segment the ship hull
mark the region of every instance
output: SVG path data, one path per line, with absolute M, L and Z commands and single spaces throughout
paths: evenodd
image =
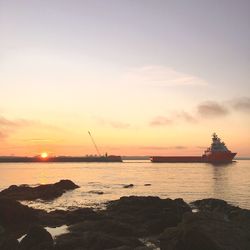
M 221 152 L 223 153 L 214 153 L 210 155 L 194 156 L 154 156 L 150 157 L 151 162 L 156 163 L 231 163 L 234 158 L 236 154 L 237 153 L 225 153 Z
M 232 153 L 231 151 L 227 152 L 214 152 L 206 154 L 203 155 L 204 161 L 208 162 L 217 163 L 225 163 L 232 162 L 232 161 L 236 155 L 236 153 Z
M 186 163 L 191 162 L 203 162 L 203 161 L 202 157 L 196 156 L 154 156 L 150 157 L 151 162 L 156 163 L 175 163 L 182 162 Z

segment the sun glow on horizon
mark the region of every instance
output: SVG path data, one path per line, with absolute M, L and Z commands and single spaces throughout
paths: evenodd
M 41 152 L 41 158 L 45 159 L 48 158 L 48 153 L 47 152 L 43 152 L 42 154 Z

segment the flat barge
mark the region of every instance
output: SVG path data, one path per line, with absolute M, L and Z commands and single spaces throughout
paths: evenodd
M 111 155 L 107 156 L 86 156 L 80 157 L 82 156 L 76 157 L 67 156 L 49 157 L 43 158 L 39 156 L 37 157 L 22 157 L 6 156 L 0 157 L 0 163 L 31 163 L 56 162 L 69 162 L 67 163 L 74 162 L 122 162 L 122 160 L 121 156 Z

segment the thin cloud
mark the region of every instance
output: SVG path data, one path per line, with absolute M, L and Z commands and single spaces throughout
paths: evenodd
M 36 120 L 17 119 L 13 119 L 13 120 L 5 118 L 6 117 L 0 116 L 0 127 L 13 128 L 24 127 L 29 126 L 44 127 L 42 128 L 54 129 L 58 130 L 59 128 L 53 125 L 43 123 L 43 122 Z
M 121 129 L 125 129 L 130 127 L 130 124 L 121 122 L 114 121 L 110 121 L 109 124 L 114 128 Z
M 193 123 L 197 122 L 197 118 L 196 118 L 192 115 L 187 112 L 183 111 L 178 113 L 177 113 L 176 117 L 180 119 L 187 121 L 185 122 Z
M 158 86 L 162 86 L 195 85 L 207 85 L 207 82 L 199 77 L 193 75 L 180 72 L 172 68 L 163 66 L 154 65 L 132 69 L 127 72 L 122 78 L 122 81 L 127 83 L 131 83 L 143 85 Z
M 172 120 L 167 117 L 163 116 L 158 116 L 154 118 L 153 118 L 151 122 L 150 123 L 151 126 L 163 126 L 170 125 L 174 122 Z
M 175 146 L 174 149 L 178 149 L 182 150 L 183 149 L 187 149 L 189 147 L 183 146 Z
M 0 116 L 0 128 L 2 131 L 0 135 L 1 140 L 2 139 L 5 139 L 12 133 L 17 130 L 29 127 L 34 127 L 44 129 L 60 130 L 58 129 L 61 129 L 53 125 L 43 123 L 39 121 L 35 120 L 17 119 L 7 119 L 6 117 Z
M 229 110 L 223 105 L 216 102 L 210 101 L 206 102 L 205 102 L 199 105 L 198 104 L 197 111 L 198 109 L 198 114 L 203 117 L 208 117 L 210 118 L 215 117 L 219 117 L 227 115 L 229 112 Z
M 245 112 L 249 112 L 250 110 L 250 98 L 248 97 L 241 97 L 243 98 L 239 98 L 232 101 L 232 107 L 236 110 L 237 110 Z
M 153 118 L 150 123 L 150 126 L 168 126 L 174 123 L 179 121 L 180 120 L 184 120 L 185 122 L 192 123 L 196 123 L 197 121 L 197 119 L 192 115 L 187 112 L 182 111 L 182 112 L 175 113 L 170 116 L 158 116 Z
M 3 117 L 0 117 L 0 126 L 3 127 L 14 127 L 19 126 L 19 123 L 18 122 L 9 120 Z
M 199 123 L 202 119 L 207 118 L 222 118 L 232 113 L 237 112 L 245 112 L 247 115 L 250 111 L 250 97 L 242 97 L 240 98 L 236 98 L 232 100 L 219 103 L 220 102 L 210 101 L 202 102 L 196 106 L 193 112 L 189 112 L 185 111 L 175 112 L 169 115 L 163 115 L 154 117 L 148 124 L 153 127 L 156 126 L 168 126 L 174 124 L 178 124 L 178 122 L 184 121 L 188 123 L 192 123 L 194 124 Z
M 131 127 L 132 126 L 128 123 L 126 123 L 119 121 L 109 120 L 101 118 L 97 118 L 97 121 L 100 125 L 105 126 L 109 126 L 116 129 L 126 129 Z
M 168 147 L 152 146 L 142 146 L 144 147 L 139 147 L 139 149 L 144 150 L 172 150 L 174 149 L 177 150 L 175 149 L 180 150 L 187 149 L 187 147 L 185 146 L 174 146 Z
M 26 139 L 22 141 L 29 142 L 37 143 L 50 142 L 54 142 L 54 140 L 42 138 L 33 138 L 29 139 Z
M 3 140 L 6 138 L 7 138 L 7 134 L 3 132 L 0 131 L 0 139 Z

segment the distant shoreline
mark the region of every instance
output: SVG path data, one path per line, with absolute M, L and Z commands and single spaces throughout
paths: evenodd
M 150 157 L 148 156 L 124 156 L 118 157 L 120 156 L 115 156 L 113 159 L 111 156 L 111 158 L 103 156 L 97 157 L 99 156 L 64 156 L 52 157 L 45 159 L 38 157 L 15 156 L 0 156 L 0 163 L 44 163 L 49 162 L 47 163 L 58 162 L 64 162 L 68 163 L 81 162 L 122 162 L 122 160 L 127 161 L 134 160 L 138 161 L 143 160 L 151 160 L 149 159 Z M 250 157 L 236 157 L 235 160 L 250 160 Z

